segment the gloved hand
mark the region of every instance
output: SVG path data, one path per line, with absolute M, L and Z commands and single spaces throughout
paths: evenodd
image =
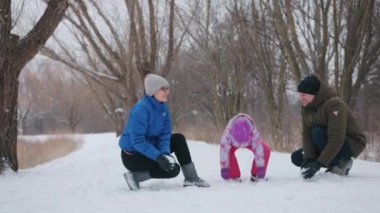
M 161 156 L 160 154 L 156 160 L 158 164 L 163 170 L 168 171 L 169 171 L 175 168 L 175 162 L 173 158 L 169 155 L 165 155 L 161 154 Z
M 265 167 L 257 167 L 256 173 L 256 177 L 260 179 L 266 178 L 265 177 L 266 170 Z
M 308 159 L 304 159 L 306 160 L 302 160 L 304 161 L 302 162 L 300 167 L 301 169 L 301 170 L 308 164 L 316 160 Z
M 222 168 L 221 171 L 221 177 L 226 180 L 229 179 L 229 168 Z
M 321 164 L 317 161 L 312 161 L 314 162 L 307 163 L 301 170 L 301 174 L 303 175 L 304 179 L 309 179 L 313 177 L 316 173 L 317 172 L 318 172 L 321 167 Z

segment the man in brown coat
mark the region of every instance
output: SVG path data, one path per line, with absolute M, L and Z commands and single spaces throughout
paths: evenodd
M 306 179 L 310 179 L 318 172 L 321 167 L 327 167 L 327 171 L 344 176 L 348 174 L 352 164 L 352 157 L 356 158 L 364 149 L 367 141 L 363 132 L 359 127 L 356 121 L 348 107 L 336 94 L 332 88 L 325 87 L 315 75 L 308 75 L 300 82 L 297 88 L 299 99 L 302 104 L 302 148 L 292 153 L 292 162 L 296 165 L 301 167 L 301 174 Z

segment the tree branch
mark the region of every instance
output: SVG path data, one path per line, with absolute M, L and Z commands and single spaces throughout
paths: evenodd
M 46 42 L 53 33 L 56 28 L 62 19 L 68 6 L 68 0 L 57 0 L 53 1 L 49 1 L 46 9 L 44 13 L 37 23 L 33 28 L 25 37 L 21 39 L 17 48 L 14 55 L 18 56 L 18 66 L 23 67 L 29 60 L 35 56 L 40 49 Z

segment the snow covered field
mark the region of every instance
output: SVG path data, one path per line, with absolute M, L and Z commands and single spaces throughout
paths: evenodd
M 125 170 L 121 163 L 118 141 L 114 133 L 83 135 L 84 143 L 82 148 L 65 157 L 31 169 L 21 170 L 17 173 L 7 171 L 4 175 L 0 175 L 0 213 L 24 213 L 29 212 L 48 213 L 59 212 L 86 213 L 105 212 L 116 213 L 120 212 L 185 213 L 201 212 L 234 213 L 253 212 L 257 213 L 284 212 L 295 213 L 332 212 L 337 213 L 380 212 L 380 200 L 379 196 L 380 182 L 380 163 L 369 162 L 358 160 L 354 161 L 353 168 L 349 177 L 342 177 L 331 174 L 321 173 L 311 182 L 306 182 L 300 177 L 298 168 L 292 166 L 289 154 L 272 152 L 267 175 L 269 181 L 254 183 L 249 182 L 249 170 L 251 165 L 252 155 L 249 151 L 239 150 L 237 154 L 243 179 L 241 183 L 223 181 L 219 175 L 219 147 L 201 142 L 189 141 L 192 156 L 201 177 L 212 184 L 211 188 L 182 187 L 183 177 L 181 173 L 176 179 L 152 180 L 142 183 L 142 190 L 135 192 L 129 191 L 122 174 Z

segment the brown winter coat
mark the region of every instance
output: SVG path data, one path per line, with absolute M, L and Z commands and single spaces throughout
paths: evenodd
M 367 141 L 363 132 L 359 127 L 351 112 L 346 104 L 341 99 L 337 97 L 333 89 L 329 88 L 324 88 L 322 85 L 312 102 L 305 107 L 302 107 L 302 118 L 303 126 L 302 135 L 304 155 L 304 159 L 317 159 L 323 166 L 328 166 L 333 159 L 342 147 L 345 142 L 349 145 L 352 155 L 356 158 L 364 149 Z M 311 135 L 312 127 L 318 125 L 327 127 L 327 134 L 328 140 L 324 149 L 319 156 L 317 151 L 311 140 Z

